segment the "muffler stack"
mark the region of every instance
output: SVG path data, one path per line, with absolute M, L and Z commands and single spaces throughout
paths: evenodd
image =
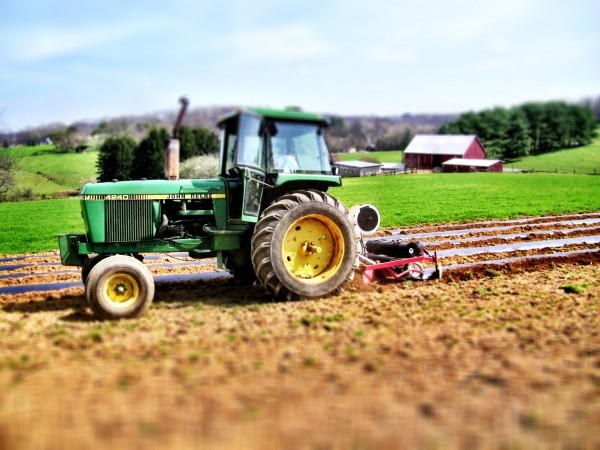
M 189 100 L 185 97 L 181 97 L 179 101 L 181 105 L 180 110 L 173 129 L 172 136 L 168 143 L 165 154 L 164 169 L 165 178 L 171 180 L 177 180 L 179 177 L 179 166 L 180 150 L 179 131 L 189 103 Z

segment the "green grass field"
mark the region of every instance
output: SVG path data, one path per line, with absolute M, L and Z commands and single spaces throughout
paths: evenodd
M 373 204 L 380 210 L 382 227 L 419 225 L 420 224 L 480 219 L 505 218 L 591 211 L 600 211 L 600 176 L 548 174 L 509 174 L 468 173 L 464 174 L 415 174 L 344 179 L 344 186 L 328 191 L 349 206 L 356 204 Z M 0 203 L 0 214 L 5 224 L 0 230 L 0 254 L 18 254 L 39 252 L 57 249 L 56 235 L 62 233 L 83 232 L 84 228 L 77 199 L 67 199 L 9 203 Z
M 20 189 L 31 189 L 36 196 L 51 195 L 64 191 L 79 190 L 85 183 L 96 179 L 96 163 L 98 156 L 98 150 L 89 150 L 83 153 L 55 153 L 53 146 L 45 145 L 33 147 L 18 147 L 0 150 L 2 153 L 17 159 L 15 177 Z
M 578 175 L 486 173 L 414 174 L 344 179 L 343 187 L 331 189 L 330 193 L 337 197 L 347 205 L 370 203 L 377 207 L 381 215 L 382 227 L 415 225 L 425 223 L 500 218 L 509 218 L 547 214 L 600 210 L 600 177 Z
M 74 198 L 55 200 L 42 200 L 13 203 L 0 203 L 0 213 L 3 218 L 3 225 L 0 229 L 0 254 L 23 254 L 40 252 L 57 249 L 57 235 L 62 233 L 83 232 L 84 228 L 78 199 Z
M 5 155 L 19 158 L 24 157 L 41 156 L 51 154 L 56 154 L 55 149 L 53 145 L 40 145 L 38 146 L 18 146 L 6 148 L 0 150 L 1 153 Z
M 535 156 L 529 156 L 508 164 L 504 167 L 512 167 L 527 170 L 533 169 L 538 171 L 589 174 L 600 174 L 600 138 L 596 138 L 592 143 L 586 146 L 558 151 Z

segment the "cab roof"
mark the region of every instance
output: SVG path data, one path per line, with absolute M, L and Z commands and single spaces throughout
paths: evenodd
M 327 122 L 322 116 L 316 113 L 290 110 L 282 110 L 267 108 L 250 107 L 245 109 L 239 109 L 229 114 L 218 122 L 218 126 L 221 127 L 227 121 L 242 114 L 258 115 L 269 119 L 293 121 L 306 122 L 317 122 L 326 126 Z

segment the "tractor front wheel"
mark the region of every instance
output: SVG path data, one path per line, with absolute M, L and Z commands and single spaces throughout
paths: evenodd
M 141 262 L 133 257 L 121 255 L 114 255 L 101 260 L 92 267 L 87 278 L 85 288 L 88 303 L 93 312 L 100 318 L 107 319 L 133 318 L 138 316 L 147 310 L 152 302 L 154 295 L 154 283 L 152 275 L 147 267 Z
M 291 300 L 301 298 L 318 298 L 337 292 L 347 280 L 353 279 L 354 270 L 358 265 L 358 256 L 362 250 L 360 235 L 348 218 L 347 209 L 336 199 L 322 192 L 316 191 L 298 191 L 282 197 L 265 210 L 255 229 L 252 241 L 252 262 L 259 282 L 279 300 Z
M 104 255 L 97 255 L 90 257 L 86 257 L 83 264 L 82 268 L 81 273 L 82 280 L 84 284 L 87 282 L 87 279 L 92 268 L 99 262 L 103 259 Z
M 256 278 L 250 256 L 250 244 L 238 251 L 224 253 L 223 257 L 225 268 L 229 270 L 232 275 L 237 282 L 242 285 L 252 285 L 256 280 Z

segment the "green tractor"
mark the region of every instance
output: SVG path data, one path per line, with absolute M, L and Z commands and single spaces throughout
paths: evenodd
M 186 252 L 194 259 L 217 258 L 218 268 L 228 269 L 239 282 L 247 284 L 258 281 L 278 300 L 322 297 L 337 292 L 353 275 L 363 251 L 361 231 L 379 220 L 376 210 L 368 209 L 360 221 L 342 203 L 326 193 L 328 187 L 341 185 L 341 178 L 334 173 L 323 133 L 328 123 L 320 116 L 312 113 L 261 109 L 239 110 L 222 119 L 218 124 L 221 131 L 221 146 L 218 179 L 178 179 L 179 151 L 178 132 L 188 101 L 182 98 L 182 104 L 165 157 L 165 179 L 95 183 L 86 184 L 81 191 L 81 206 L 86 234 L 63 234 L 58 237 L 62 265 L 81 266 L 87 301 L 95 314 L 104 319 L 133 318 L 146 311 L 154 298 L 154 280 L 149 270 L 142 262 L 144 253 Z

